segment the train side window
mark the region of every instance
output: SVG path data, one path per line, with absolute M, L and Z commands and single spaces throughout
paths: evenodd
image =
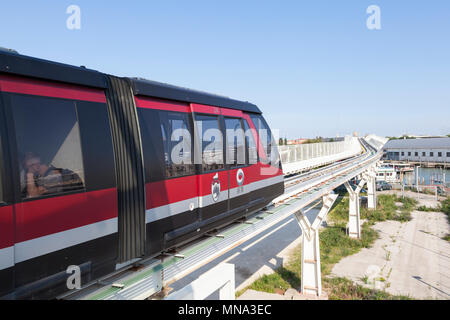
M 139 119 L 143 150 L 145 177 L 146 184 L 153 181 L 162 181 L 165 177 L 165 161 L 163 151 L 164 150 L 163 141 L 164 137 L 161 136 L 162 128 L 162 124 L 160 123 L 158 110 L 138 108 L 138 115 Z
M 164 151 L 164 155 L 166 166 L 166 177 L 179 177 L 194 174 L 195 172 L 195 167 L 192 160 L 193 155 L 191 139 L 192 133 L 189 116 L 187 113 L 174 112 L 160 111 L 161 130 L 163 139 Z
M 247 156 L 246 163 L 249 164 L 256 164 L 258 161 L 257 147 L 256 144 L 253 134 L 247 122 L 244 118 L 243 123 L 244 121 L 244 127 L 245 135 L 247 150 Z
M 193 162 L 192 141 L 191 143 L 192 131 L 191 121 L 188 113 L 144 109 L 139 109 L 138 113 L 140 121 L 142 139 L 144 156 L 144 164 L 146 176 L 146 182 L 163 180 L 165 178 L 178 177 L 195 174 L 195 166 Z
M 224 169 L 223 140 L 222 132 L 221 132 L 219 124 L 219 119 L 217 116 L 203 115 L 196 115 L 196 125 L 199 130 L 201 142 L 202 150 L 202 164 L 203 172 L 218 170 Z
M 246 164 L 245 136 L 243 128 L 242 129 L 241 119 L 233 118 L 229 118 L 225 117 L 226 137 L 226 159 L 227 163 L 234 167 Z
M 50 195 L 55 195 L 84 189 L 84 172 L 79 129 L 75 105 L 73 101 L 42 97 L 11 94 L 11 100 L 19 159 L 21 192 L 23 198 L 33 198 Z

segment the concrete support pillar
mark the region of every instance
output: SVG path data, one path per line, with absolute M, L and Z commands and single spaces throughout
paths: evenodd
M 323 220 L 325 220 L 327 215 L 338 195 L 336 194 L 330 194 L 323 197 L 323 204 L 321 209 L 312 224 L 306 215 L 301 211 L 295 213 L 295 216 L 302 230 L 302 239 L 301 290 L 302 294 L 307 294 L 321 296 L 322 292 L 320 257 L 319 234 L 319 228 Z
M 345 185 L 349 194 L 349 226 L 348 224 L 349 232 L 349 237 L 354 238 L 361 239 L 360 209 L 360 200 L 359 193 L 366 182 L 363 178 L 354 191 L 353 189 L 347 181 Z
M 368 208 L 371 209 L 376 210 L 377 206 L 376 186 L 376 175 L 374 171 L 370 171 L 367 177 L 368 204 Z
M 352 195 L 350 195 L 349 208 L 349 235 L 351 238 L 355 238 L 359 239 L 361 238 L 360 217 L 360 202 L 359 193 L 355 193 Z
M 321 277 L 320 257 L 319 236 L 319 230 L 311 230 L 309 233 L 302 232 L 302 260 L 301 291 L 303 294 L 307 294 L 320 296 L 322 292 Z

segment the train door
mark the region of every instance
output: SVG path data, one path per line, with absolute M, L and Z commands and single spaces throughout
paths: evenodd
M 197 229 L 196 225 L 199 221 L 198 204 L 198 191 L 196 169 L 193 159 L 194 149 L 192 141 L 193 133 L 193 125 L 189 105 L 177 102 L 143 97 L 137 97 L 136 102 L 142 139 L 146 189 L 146 244 L 147 255 L 152 255 L 171 247 L 183 240 L 187 233 L 193 232 Z
M 0 92 L 0 299 L 14 289 L 14 216 L 11 193 L 11 188 L 9 184 L 10 179 L 5 173 L 10 171 L 6 169 L 9 162 L 7 149 L 6 132 L 6 126 L 1 94 Z
M 251 173 L 249 169 L 248 152 L 247 153 L 246 139 L 241 111 L 226 109 L 221 108 L 221 112 L 223 117 L 225 131 L 226 159 L 226 166 L 228 170 L 229 188 L 228 196 L 229 198 L 229 208 L 230 214 L 241 212 L 246 213 L 249 200 L 249 189 L 251 186 L 248 182 L 251 177 Z
M 214 107 L 191 104 L 195 127 L 197 148 L 194 157 L 199 170 L 198 183 L 199 207 L 199 213 L 201 224 L 209 220 L 213 219 L 217 216 L 228 212 L 228 198 L 229 180 L 228 171 L 225 165 L 224 148 L 224 140 L 222 124 L 220 117 L 220 108 Z
M 274 195 L 281 195 L 284 191 L 283 175 L 280 158 L 274 137 L 267 123 L 261 114 L 248 114 L 244 114 L 244 119 L 247 125 L 249 125 L 257 147 L 257 153 L 258 161 L 256 166 L 252 166 L 253 170 L 253 178 L 256 182 L 254 185 L 258 187 L 250 191 L 250 203 L 254 206 L 250 210 L 256 208 L 261 204 L 267 204 Z

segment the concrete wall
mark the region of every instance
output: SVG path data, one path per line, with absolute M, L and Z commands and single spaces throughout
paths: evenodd
M 344 159 L 360 154 L 363 151 L 357 137 L 347 137 L 344 141 L 336 142 L 329 142 L 297 145 L 279 146 L 279 151 L 283 167 L 283 171 L 285 175 L 297 173 Z

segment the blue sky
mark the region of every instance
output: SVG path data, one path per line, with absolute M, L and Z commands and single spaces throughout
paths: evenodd
M 0 46 L 13 48 L 24 54 L 90 68 L 121 76 L 136 76 L 220 94 L 255 103 L 262 109 L 269 124 L 287 138 L 342 135 L 354 132 L 384 135 L 400 135 L 404 133 L 427 134 L 450 134 L 450 1 L 360 0 L 260 1 L 124 1 L 44 0 L 24 1 L 16 0 L 0 3 Z M 81 7 L 81 30 L 68 30 L 66 9 L 71 3 Z M 381 8 L 381 30 L 367 30 L 367 7 L 374 4 Z

